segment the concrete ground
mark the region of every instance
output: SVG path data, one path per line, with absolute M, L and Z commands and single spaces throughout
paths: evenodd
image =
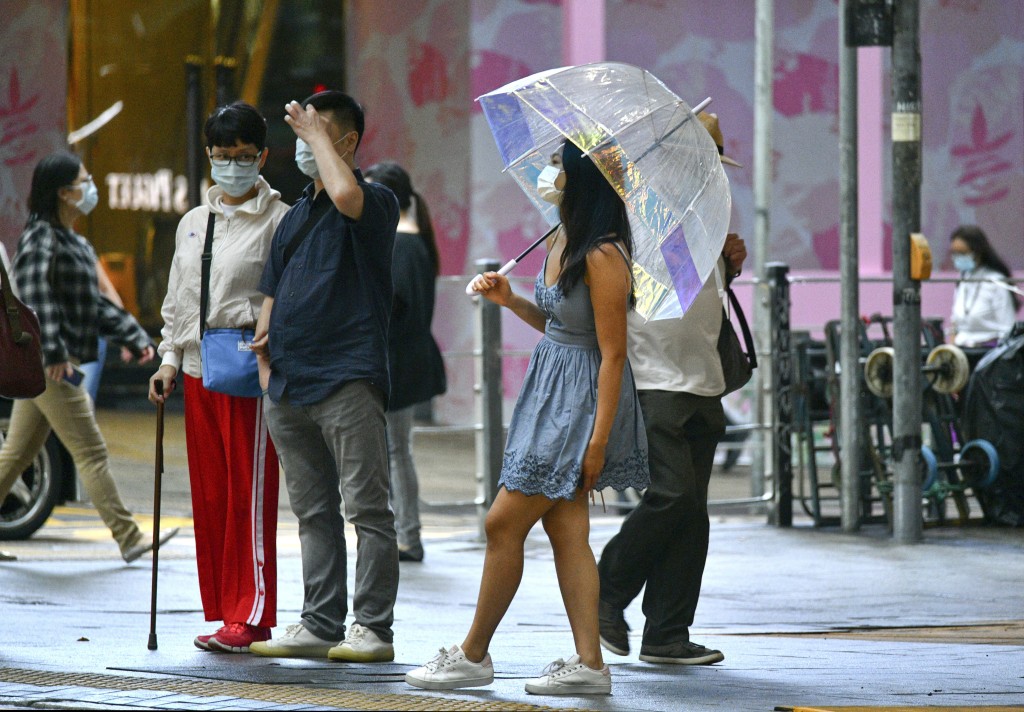
M 0 612 L 6 628 L 0 652 L 0 709 L 495 709 L 697 710 L 852 709 L 1024 709 L 1024 531 L 975 526 L 927 529 L 921 545 L 894 545 L 882 526 L 868 526 L 855 536 L 813 527 L 798 511 L 793 529 L 777 529 L 745 507 L 722 507 L 713 512 L 711 549 L 692 638 L 726 653 L 724 663 L 706 667 L 652 665 L 609 654 L 615 688 L 612 697 L 537 697 L 525 694 L 522 683 L 551 661 L 572 654 L 572 639 L 557 590 L 550 548 L 539 528 L 529 538 L 523 584 L 490 649 L 498 678 L 491 687 L 457 692 L 425 692 L 404 685 L 403 672 L 431 658 L 440 646 L 461 641 L 472 616 L 483 558 L 473 497 L 476 493 L 471 435 L 419 434 L 415 453 L 421 480 L 426 557 L 422 564 L 404 564 L 396 612 L 396 662 L 384 665 L 350 665 L 310 660 L 277 660 L 206 653 L 194 649 L 191 638 L 217 627 L 204 621 L 197 590 L 181 417 L 172 413 L 167 417 L 162 527 L 181 526 L 183 532 L 160 551 L 156 651 L 149 651 L 151 560 L 124 566 L 106 529 L 87 505 L 64 506 L 30 541 L 3 543 L 20 561 L 0 564 Z M 127 504 L 148 524 L 152 507 L 153 413 L 105 410 L 99 419 L 109 441 L 115 475 Z M 283 498 L 279 534 L 279 624 L 297 621 L 303 593 L 295 522 Z M 711 499 L 741 498 L 750 490 L 745 467 L 713 476 Z M 594 507 L 592 542 L 596 555 L 621 523 L 621 514 Z M 626 612 L 638 649 L 643 618 L 639 599 Z

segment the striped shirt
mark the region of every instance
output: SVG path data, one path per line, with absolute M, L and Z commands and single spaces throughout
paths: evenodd
M 57 228 L 45 221 L 35 221 L 28 226 L 20 237 L 13 265 L 14 275 L 22 300 L 36 312 L 41 328 L 41 342 L 45 365 L 50 366 L 72 360 L 87 362 L 97 360 L 97 337 L 102 336 L 128 348 L 137 356 L 153 342 L 133 316 L 101 295 L 98 286 L 95 251 L 85 238 L 68 229 Z

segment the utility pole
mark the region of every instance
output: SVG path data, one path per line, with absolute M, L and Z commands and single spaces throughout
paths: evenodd
M 910 274 L 911 234 L 920 232 L 921 138 L 921 69 L 919 45 L 919 0 L 900 0 L 893 5 L 893 28 L 892 73 L 893 103 L 891 119 L 893 149 L 893 267 L 894 333 L 893 432 L 892 455 L 894 471 L 894 538 L 900 543 L 918 542 L 923 538 L 921 478 L 920 474 L 922 403 L 920 284 Z
M 774 423 L 773 399 L 777 396 L 771 390 L 774 355 L 771 351 L 771 316 L 769 312 L 770 298 L 766 270 L 770 225 L 772 163 L 773 67 L 774 0 L 756 0 L 755 39 L 755 71 L 753 178 L 755 222 L 754 227 L 754 274 L 757 279 L 754 292 L 754 329 L 755 347 L 760 367 L 753 372 L 755 420 L 758 424 Z M 756 450 L 752 463 L 751 496 L 758 497 L 764 494 L 766 477 L 775 473 L 768 468 L 775 454 L 766 451 L 773 443 L 773 437 L 763 428 L 757 431 L 754 439 Z M 775 521 L 776 513 L 773 509 L 770 517 Z
M 851 533 L 859 530 L 862 518 L 860 485 L 861 421 L 859 342 L 859 247 L 857 213 L 858 207 L 857 63 L 857 39 L 854 35 L 855 25 L 856 0 L 843 0 L 839 15 L 839 78 L 840 98 L 839 117 L 840 139 L 840 245 L 841 303 L 840 392 L 842 396 L 840 409 L 841 523 L 843 532 Z

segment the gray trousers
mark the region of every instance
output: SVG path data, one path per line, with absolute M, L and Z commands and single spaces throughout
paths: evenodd
M 392 505 L 395 514 L 398 542 L 399 547 L 418 553 L 422 553 L 421 528 L 418 505 L 419 492 L 417 475 L 412 454 L 412 431 L 415 405 L 397 410 L 390 411 L 386 414 Z
M 324 640 L 343 641 L 347 611 L 347 560 L 344 521 L 352 522 L 358 539 L 353 607 L 355 622 L 371 630 L 385 642 L 393 642 L 393 608 L 396 599 L 399 573 L 394 516 L 389 506 L 389 489 L 383 393 L 365 380 L 349 382 L 323 401 L 309 406 L 296 406 L 264 398 L 267 423 L 283 465 L 292 510 L 298 520 L 304 585 L 303 624 L 311 632 Z
M 664 645 L 688 640 L 699 597 L 709 543 L 708 488 L 716 448 L 725 431 L 725 420 L 720 398 L 698 396 L 682 392 L 643 390 L 638 393 L 648 439 L 651 482 L 637 507 L 624 520 L 620 530 L 606 545 L 601 555 L 599 569 L 602 602 L 620 610 L 625 609 L 646 584 L 642 607 L 646 620 L 642 642 L 647 645 Z

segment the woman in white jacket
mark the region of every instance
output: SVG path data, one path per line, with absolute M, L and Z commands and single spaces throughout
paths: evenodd
M 955 344 L 965 348 L 987 349 L 995 345 L 998 340 L 1008 335 L 1013 328 L 1020 301 L 1006 281 L 1011 275 L 1009 268 L 994 250 L 983 231 L 975 225 L 963 225 L 955 229 L 951 236 L 950 252 L 954 267 L 962 276 L 956 287 L 951 322 Z
M 276 226 L 289 207 L 259 174 L 267 158 L 265 118 L 253 107 L 241 101 L 216 109 L 204 125 L 214 187 L 209 188 L 206 204 L 189 211 L 180 221 L 162 316 L 161 366 L 150 380 L 150 401 L 160 402 L 172 393 L 180 370 L 183 374 L 186 440 L 192 496 L 199 584 L 206 620 L 225 623 L 216 633 L 195 637 L 195 646 L 205 650 L 246 653 L 251 642 L 267 640 L 276 622 L 276 535 L 279 477 L 278 460 L 264 420 L 262 398 L 229 395 L 206 389 L 202 377 L 200 345 L 201 260 L 210 214 L 214 214 L 212 251 L 206 324 L 208 328 L 253 328 L 264 296 L 257 289 Z M 157 395 L 154 383 L 161 380 L 164 395 Z

